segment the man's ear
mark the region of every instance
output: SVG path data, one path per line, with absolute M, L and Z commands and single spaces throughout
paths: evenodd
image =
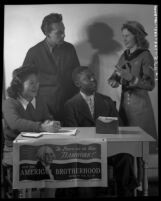
M 80 82 L 77 80 L 75 80 L 75 86 L 79 88 L 80 88 Z

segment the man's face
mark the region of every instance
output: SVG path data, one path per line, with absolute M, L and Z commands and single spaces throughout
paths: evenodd
M 61 22 L 59 23 L 54 23 L 51 25 L 52 29 L 51 31 L 47 36 L 47 37 L 50 42 L 50 44 L 54 46 L 55 45 L 59 45 L 63 43 L 64 42 L 65 32 L 65 28 L 63 23 Z
M 51 152 L 47 151 L 49 152 L 45 153 L 43 161 L 46 165 L 51 164 L 54 158 L 54 156 L 53 152 Z
M 91 95 L 96 91 L 97 87 L 97 82 L 94 75 L 90 70 L 87 70 L 83 72 L 79 75 L 78 83 L 78 87 L 79 87 L 81 91 L 87 95 Z

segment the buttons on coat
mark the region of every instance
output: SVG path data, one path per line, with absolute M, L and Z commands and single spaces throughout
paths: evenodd
M 127 103 L 129 106 L 130 102 L 130 95 L 127 91 Z

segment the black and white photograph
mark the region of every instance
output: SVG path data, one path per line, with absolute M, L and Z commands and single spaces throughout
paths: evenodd
M 152 4 L 133 4 L 77 3 L 54 3 L 52 4 L 4 4 L 3 51 L 2 118 L 1 149 L 1 199 L 31 198 L 78 199 L 90 198 L 95 199 L 129 197 L 155 197 L 159 195 L 158 155 L 158 5 Z

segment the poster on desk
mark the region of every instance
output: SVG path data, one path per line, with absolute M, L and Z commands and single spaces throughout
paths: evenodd
M 58 139 L 48 140 L 43 141 L 25 142 L 14 142 L 13 150 L 14 154 L 13 177 L 13 188 L 54 188 L 78 187 L 82 187 L 107 186 L 107 143 L 105 139 L 98 139 L 74 140 L 62 140 Z

